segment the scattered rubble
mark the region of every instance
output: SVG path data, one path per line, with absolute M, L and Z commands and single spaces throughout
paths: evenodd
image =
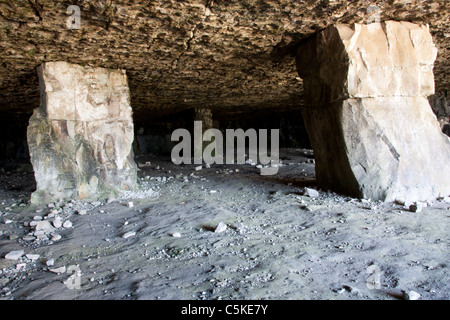
M 449 207 L 443 196 L 435 202 L 383 203 L 366 199 L 357 199 L 314 188 L 309 180 L 303 185 L 302 160 L 286 159 L 296 164 L 282 170 L 295 170 L 295 179 L 285 176 L 262 178 L 252 165 L 224 168 L 218 166 L 194 174 L 190 165 L 176 170 L 165 165 L 156 173 L 153 167 L 142 167 L 142 188 L 105 201 L 60 201 L 39 207 L 20 206 L 18 201 L 0 200 L 0 239 L 12 247 L 0 257 L 0 296 L 6 299 L 35 298 L 48 288 L 51 279 L 58 279 L 61 289 L 47 295 L 51 298 L 70 297 L 93 298 L 105 296 L 116 298 L 157 298 L 149 288 L 165 288 L 158 291 L 160 298 L 230 299 L 321 298 L 389 299 L 393 297 L 366 288 L 366 265 L 379 265 L 383 285 L 423 289 L 420 294 L 409 290 L 396 298 L 407 300 L 449 298 L 445 290 L 448 277 L 442 277 L 446 258 L 442 256 L 446 221 L 442 221 L 442 212 L 448 213 Z M 83 274 L 83 285 L 90 290 L 68 290 L 62 281 L 70 266 L 79 264 Z M 6 255 L 21 246 L 25 249 L 14 260 L 7 259 Z M 410 214 L 410 205 L 419 205 L 421 214 Z M 421 270 L 420 279 L 411 277 L 411 268 Z M 123 272 L 133 277 L 133 293 L 129 291 L 130 277 L 124 277 Z M 42 283 L 41 289 L 29 285 L 32 280 Z M 395 255 L 395 264 L 389 263 Z M 175 281 L 181 277 L 187 281 Z

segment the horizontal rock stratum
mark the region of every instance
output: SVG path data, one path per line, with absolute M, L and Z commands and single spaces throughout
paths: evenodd
M 39 103 L 38 79 L 34 69 L 47 61 L 65 61 L 82 65 L 127 70 L 135 124 L 140 125 L 156 117 L 195 107 L 209 107 L 220 117 L 240 113 L 289 110 L 302 106 L 303 87 L 295 68 L 295 47 L 299 41 L 333 24 L 367 23 L 378 17 L 383 21 L 392 20 L 430 24 L 430 32 L 439 51 L 434 70 L 437 90 L 448 90 L 450 85 L 450 23 L 450 1 L 418 0 L 374 1 L 367 0 L 347 1 L 328 1 L 242 0 L 220 1 L 192 0 L 185 1 L 171 0 L 56 1 L 52 0 L 17 0 L 0 2 L 0 48 L 2 59 L 0 66 L 0 112 L 20 116 L 25 122 Z M 73 13 L 67 13 L 68 6 L 75 4 L 80 7 L 81 29 L 67 29 L 67 22 Z M 375 3 L 379 9 L 370 9 Z

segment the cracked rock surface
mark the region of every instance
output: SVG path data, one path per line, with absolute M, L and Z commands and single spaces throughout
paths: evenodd
M 450 81 L 448 67 L 450 30 L 448 25 L 450 10 L 448 1 L 399 0 L 377 1 L 378 12 L 368 11 L 371 1 L 283 1 L 279 0 L 213 1 L 182 1 L 169 0 L 149 1 L 137 0 L 133 1 L 115 0 L 73 1 L 19 0 L 15 1 L 0 1 L 0 48 L 2 60 L 0 66 L 0 110 L 4 115 L 17 114 L 25 120 L 29 118 L 33 109 L 39 105 L 39 91 L 36 67 L 47 61 L 63 61 L 91 66 L 126 70 L 130 81 L 131 99 L 136 123 L 147 121 L 152 117 L 198 106 L 211 107 L 216 114 L 256 111 L 274 108 L 291 109 L 302 105 L 302 84 L 295 67 L 294 55 L 296 44 L 313 33 L 335 23 L 364 23 L 376 19 L 375 12 L 383 21 L 390 20 L 428 23 L 438 51 L 434 72 L 437 90 L 447 89 Z M 67 14 L 67 8 L 74 3 L 80 7 L 81 29 L 67 29 L 67 21 L 71 14 Z

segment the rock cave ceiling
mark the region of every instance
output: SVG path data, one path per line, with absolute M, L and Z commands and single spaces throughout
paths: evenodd
M 193 107 L 211 107 L 215 116 L 223 117 L 248 113 L 259 113 L 298 109 L 302 104 L 302 82 L 296 71 L 294 54 L 296 46 L 301 40 L 331 24 L 365 22 L 374 14 L 366 9 L 375 3 L 379 8 L 381 20 L 397 20 L 428 24 L 439 53 L 434 67 L 436 90 L 447 89 L 450 81 L 449 71 L 450 1 L 391 0 L 387 1 L 345 1 L 333 0 L 312 1 L 250 0 L 228 1 L 196 0 L 186 1 L 164 0 L 156 1 L 90 0 L 51 1 L 43 0 L 0 0 L 0 111 L 3 117 L 29 118 L 33 109 L 39 106 L 39 88 L 36 67 L 46 61 L 62 61 L 100 67 L 127 69 L 135 122 L 143 123 Z M 66 23 L 70 15 L 66 10 L 72 4 L 81 8 L 81 29 L 68 29 Z

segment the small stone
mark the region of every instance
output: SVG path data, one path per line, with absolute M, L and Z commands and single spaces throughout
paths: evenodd
M 136 232 L 128 232 L 126 233 L 121 237 L 125 239 L 132 237 L 136 235 Z
M 40 255 L 38 254 L 27 254 L 26 257 L 27 258 L 33 262 L 39 259 Z
M 62 222 L 60 218 L 58 216 L 53 222 L 53 226 L 56 228 L 61 228 L 62 226 Z
M 410 291 L 406 292 L 404 290 L 403 294 L 403 298 L 406 300 L 418 300 L 421 296 L 420 294 L 414 291 Z
M 38 221 L 35 226 L 35 230 L 38 231 L 50 232 L 54 230 L 54 228 L 50 223 L 49 221 Z M 32 225 L 34 221 L 29 224 Z
M 227 225 L 225 223 L 221 222 L 217 225 L 217 226 L 214 232 L 216 233 L 220 233 L 225 231 L 227 229 Z
M 24 251 L 22 250 L 18 250 L 16 251 L 12 251 L 5 255 L 5 259 L 12 260 L 17 260 L 24 255 Z
M 24 241 L 32 241 L 36 239 L 36 237 L 29 235 L 25 236 L 22 238 Z
M 197 166 L 196 168 L 195 166 L 195 171 L 199 171 L 202 170 L 202 166 Z
M 310 197 L 311 198 L 318 198 L 319 196 L 319 192 L 317 190 L 309 188 L 305 188 L 305 190 L 304 194 Z
M 181 234 L 179 232 L 176 232 L 171 234 L 173 236 L 171 237 L 180 238 L 181 236 Z
M 133 208 L 134 207 L 134 203 L 132 202 L 128 202 L 127 205 L 129 208 Z
M 64 266 L 60 267 L 54 268 L 48 268 L 49 271 L 53 273 L 60 274 L 65 273 L 66 271 L 66 267 Z
M 33 220 L 38 221 L 42 220 L 42 216 L 35 216 L 34 215 Z
M 71 221 L 69 220 L 68 220 L 64 222 L 63 225 L 64 228 L 71 228 L 73 225 Z
M 77 213 L 77 214 L 82 215 L 86 215 L 87 213 L 87 211 L 83 209 L 82 210 L 78 210 Z
M 54 265 L 54 260 L 55 259 L 51 258 L 46 261 L 46 265 L 49 267 Z
M 51 241 L 57 241 L 61 240 L 62 236 L 58 234 L 54 234 L 53 236 L 52 234 Z

